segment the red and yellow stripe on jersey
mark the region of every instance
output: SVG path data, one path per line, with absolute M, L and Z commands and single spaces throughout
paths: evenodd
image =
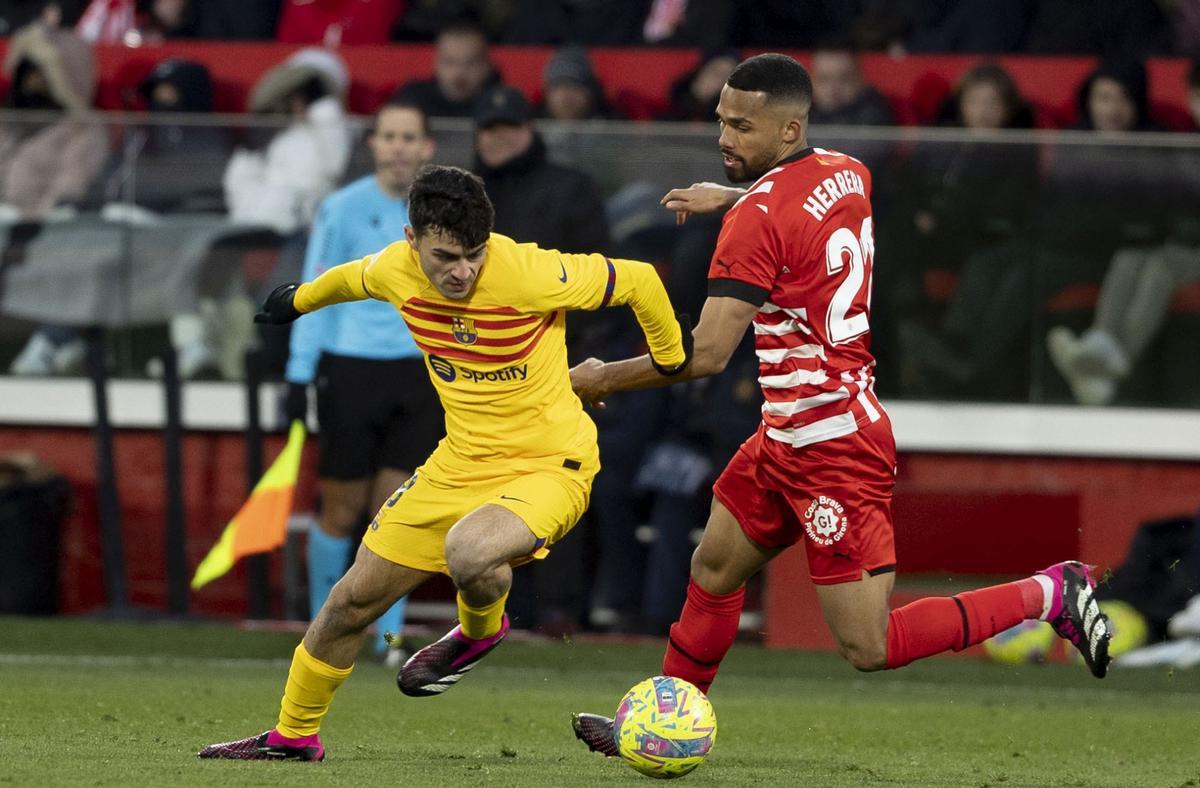
M 641 325 L 654 358 L 665 366 L 683 362 L 684 356 L 679 328 L 661 280 L 650 264 L 590 254 L 564 254 L 492 234 L 473 290 L 466 299 L 445 299 L 423 273 L 415 251 L 405 242 L 396 242 L 375 255 L 335 267 L 298 289 L 293 303 L 301 313 L 336 303 L 373 297 L 394 304 L 426 358 L 428 370 L 445 410 L 447 435 L 423 468 L 424 475 L 448 483 L 467 483 L 573 461 L 590 470 L 598 468 L 595 427 L 570 387 L 565 342 L 565 312 L 629 304 Z

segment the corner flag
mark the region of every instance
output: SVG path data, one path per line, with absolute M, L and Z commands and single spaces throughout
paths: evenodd
M 306 434 L 303 422 L 295 419 L 290 426 L 288 441 L 279 456 L 257 483 L 247 500 L 226 527 L 217 543 L 199 565 L 191 582 L 191 589 L 198 589 L 229 571 L 237 560 L 246 555 L 270 551 L 282 545 L 285 539 L 287 521 L 291 511 L 294 490 L 298 479 L 301 456 Z

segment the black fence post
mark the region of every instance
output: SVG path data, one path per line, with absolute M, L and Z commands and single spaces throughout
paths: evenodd
M 85 330 L 88 372 L 93 388 L 96 424 L 94 429 L 96 453 L 99 527 L 105 590 L 110 611 L 120 614 L 128 611 L 128 589 L 123 543 L 119 498 L 116 481 L 113 432 L 109 416 L 107 389 L 108 383 L 105 335 L 102 328 L 92 327 Z
M 181 386 L 178 372 L 177 353 L 169 342 L 162 355 L 165 414 L 164 445 L 164 460 L 166 495 L 165 543 L 166 574 L 168 591 L 168 609 L 171 614 L 182 616 L 188 613 L 188 585 L 186 551 L 186 527 L 183 498 L 182 465 L 182 437 Z
M 263 474 L 263 438 L 259 402 L 262 368 L 262 355 L 258 347 L 251 347 L 245 354 L 245 373 L 247 416 L 247 425 L 245 435 L 247 493 L 251 492 Z M 269 615 L 268 592 L 269 583 L 268 554 L 252 555 L 247 558 L 249 611 L 252 618 L 265 619 Z

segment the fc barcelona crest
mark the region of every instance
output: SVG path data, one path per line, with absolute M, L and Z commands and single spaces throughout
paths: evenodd
M 478 337 L 473 319 L 462 317 L 454 317 L 452 320 L 452 329 L 455 340 L 461 344 L 470 345 L 475 343 Z

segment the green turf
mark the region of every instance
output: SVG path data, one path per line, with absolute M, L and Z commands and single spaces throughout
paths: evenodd
M 272 724 L 295 637 L 216 626 L 0 618 L 0 785 L 195 785 L 344 784 L 553 786 L 651 784 L 622 764 L 587 752 L 570 733 L 567 715 L 574 710 L 612 711 L 624 690 L 660 665 L 661 647 L 606 643 L 508 642 L 457 687 L 441 697 L 411 700 L 398 694 L 390 671 L 365 663 L 340 691 L 322 733 L 330 756 L 324 764 L 201 762 L 193 754 L 206 743 L 251 735 Z M 1200 671 L 1119 670 L 1098 682 L 1073 665 L 1009 668 L 965 659 L 938 659 L 890 673 L 861 675 L 831 656 L 769 651 L 738 645 L 711 696 L 719 718 L 719 740 L 708 762 L 686 779 L 693 785 L 902 786 L 1200 786 Z

